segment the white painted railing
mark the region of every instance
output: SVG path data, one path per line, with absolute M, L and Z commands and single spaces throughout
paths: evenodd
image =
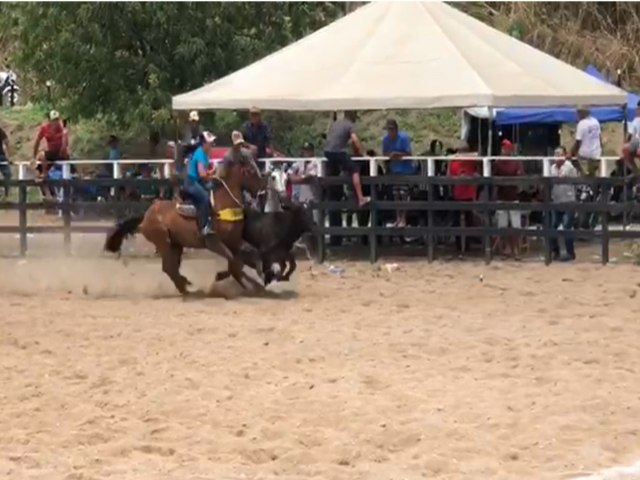
M 435 161 L 444 161 L 448 162 L 462 159 L 482 162 L 482 174 L 486 177 L 491 177 L 491 161 L 496 160 L 516 160 L 542 163 L 543 176 L 550 176 L 551 163 L 555 160 L 551 157 L 536 157 L 530 156 L 514 157 L 503 157 L 499 156 L 489 157 L 483 157 L 472 154 L 456 156 L 424 156 L 404 157 L 402 161 L 410 161 L 427 162 L 426 176 L 435 176 Z M 55 162 L 62 166 L 62 178 L 71 179 L 71 165 L 84 165 L 101 166 L 107 164 L 113 164 L 113 178 L 117 179 L 122 178 L 122 167 L 128 165 L 150 164 L 162 166 L 164 177 L 168 178 L 171 174 L 173 159 L 125 159 L 121 160 L 74 160 Z M 264 163 L 267 169 L 279 164 L 303 161 L 317 161 L 321 163 L 321 175 L 324 176 L 324 164 L 327 160 L 323 157 L 276 157 L 265 159 L 259 159 L 259 163 Z M 389 161 L 389 157 L 353 157 L 353 161 L 364 162 L 369 162 L 371 175 L 376 177 L 378 162 Z M 599 172 L 602 177 L 608 176 L 610 170 L 609 165 L 619 159 L 619 157 L 602 157 L 599 161 L 600 165 Z M 18 168 L 18 180 L 28 179 L 27 171 L 37 162 L 15 162 Z

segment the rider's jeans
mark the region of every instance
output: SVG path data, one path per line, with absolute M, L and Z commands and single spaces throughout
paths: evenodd
M 204 228 L 209 222 L 209 215 L 210 211 L 209 202 L 209 194 L 206 188 L 197 180 L 190 177 L 186 177 L 184 185 L 184 190 L 191 196 L 198 213 L 198 222 L 200 228 Z

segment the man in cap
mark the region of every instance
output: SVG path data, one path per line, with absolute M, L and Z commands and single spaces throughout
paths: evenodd
M 492 168 L 493 176 L 514 177 L 524 175 L 524 167 L 523 162 L 514 158 L 495 160 Z M 522 228 L 522 213 L 518 210 L 498 210 L 496 213 L 496 223 L 498 228 L 506 228 L 510 227 L 516 229 Z M 500 185 L 494 187 L 493 196 L 498 201 L 508 203 L 518 203 L 520 188 L 518 185 Z M 519 260 L 521 239 L 518 235 L 511 235 L 506 239 L 512 255 L 515 260 Z M 514 145 L 507 139 L 503 139 L 501 145 L 501 157 L 511 157 L 514 153 Z
M 592 116 L 588 107 L 582 106 L 577 109 L 578 118 L 579 120 L 576 128 L 575 141 L 571 151 L 572 158 L 577 158 L 577 162 L 573 162 L 576 169 L 583 175 L 584 169 L 580 162 L 583 161 L 587 164 L 587 171 L 591 176 L 597 171 L 599 160 L 602 154 L 601 137 L 601 129 L 600 124 L 596 118 Z
M 225 153 L 222 159 L 223 163 L 232 162 L 241 162 L 256 165 L 243 135 L 240 131 L 233 131 L 231 136 L 232 140 L 232 148 Z
M 198 225 L 204 237 L 213 233 L 211 221 L 210 203 L 209 196 L 210 188 L 209 181 L 213 177 L 209 165 L 209 151 L 214 144 L 216 137 L 208 131 L 204 131 L 200 137 L 198 145 L 187 165 L 187 174 L 184 183 L 184 191 L 190 195 L 198 213 L 197 217 Z
M 268 157 L 272 142 L 272 135 L 269 127 L 262 119 L 261 109 L 253 106 L 249 111 L 249 120 L 243 124 L 242 128 L 247 147 L 251 149 L 256 159 L 260 159 Z
M 38 159 L 38 155 L 41 142 L 45 139 L 47 146 L 43 156 L 41 157 L 42 161 L 42 165 L 37 168 L 41 175 L 46 177 L 49 168 L 49 164 L 53 164 L 64 159 L 67 150 L 65 128 L 60 118 L 60 114 L 55 110 L 51 110 L 48 116 L 48 121 L 42 124 L 39 129 L 34 145 L 33 152 L 34 159 Z
M 479 176 L 478 169 L 478 161 L 473 159 L 478 156 L 471 152 L 468 144 L 464 141 L 460 141 L 457 146 L 456 150 L 455 159 L 449 161 L 448 175 L 452 177 L 470 177 Z M 477 185 L 472 184 L 456 184 L 452 186 L 451 195 L 454 201 L 461 202 L 473 202 L 477 199 L 478 193 Z M 453 227 L 470 227 L 473 223 L 473 212 L 470 210 L 460 210 L 454 214 L 453 223 Z M 460 235 L 455 237 L 456 249 L 459 254 L 463 253 L 465 249 L 465 245 L 463 241 L 464 236 Z
M 411 142 L 407 133 L 399 130 L 397 121 L 394 119 L 387 119 L 385 127 L 386 133 L 383 138 L 382 145 L 383 155 L 388 156 L 390 160 L 389 170 L 392 175 L 414 175 L 417 171 L 417 166 L 415 162 L 411 160 L 405 160 L 404 157 L 408 157 L 412 155 Z M 395 201 L 409 201 L 409 193 L 410 189 L 409 185 L 393 185 L 392 189 Z M 407 214 L 406 210 L 398 210 L 396 213 L 396 221 L 390 226 L 397 227 L 406 227 L 407 223 Z

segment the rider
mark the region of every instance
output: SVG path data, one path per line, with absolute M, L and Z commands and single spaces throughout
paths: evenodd
M 204 131 L 200 136 L 200 145 L 194 152 L 187 166 L 187 174 L 184 184 L 184 189 L 192 198 L 197 211 L 198 226 L 204 236 L 210 235 L 214 233 L 212 229 L 211 222 L 209 193 L 211 188 L 208 182 L 212 177 L 209 168 L 209 152 L 215 141 L 216 137 L 208 131 Z

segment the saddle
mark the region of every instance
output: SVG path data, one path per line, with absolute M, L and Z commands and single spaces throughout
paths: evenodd
M 195 206 L 192 202 L 192 198 L 185 190 L 181 188 L 177 196 L 176 210 L 178 214 L 186 218 L 197 218 L 197 210 Z
M 178 194 L 178 200 L 176 204 L 176 210 L 178 214 L 186 218 L 193 219 L 197 218 L 197 210 L 195 206 L 192 202 L 192 197 L 185 191 L 181 189 Z M 215 212 L 216 219 L 229 222 L 234 222 L 244 220 L 244 210 L 241 208 L 227 208 L 216 212 L 213 191 L 210 194 L 210 207 L 212 212 Z

